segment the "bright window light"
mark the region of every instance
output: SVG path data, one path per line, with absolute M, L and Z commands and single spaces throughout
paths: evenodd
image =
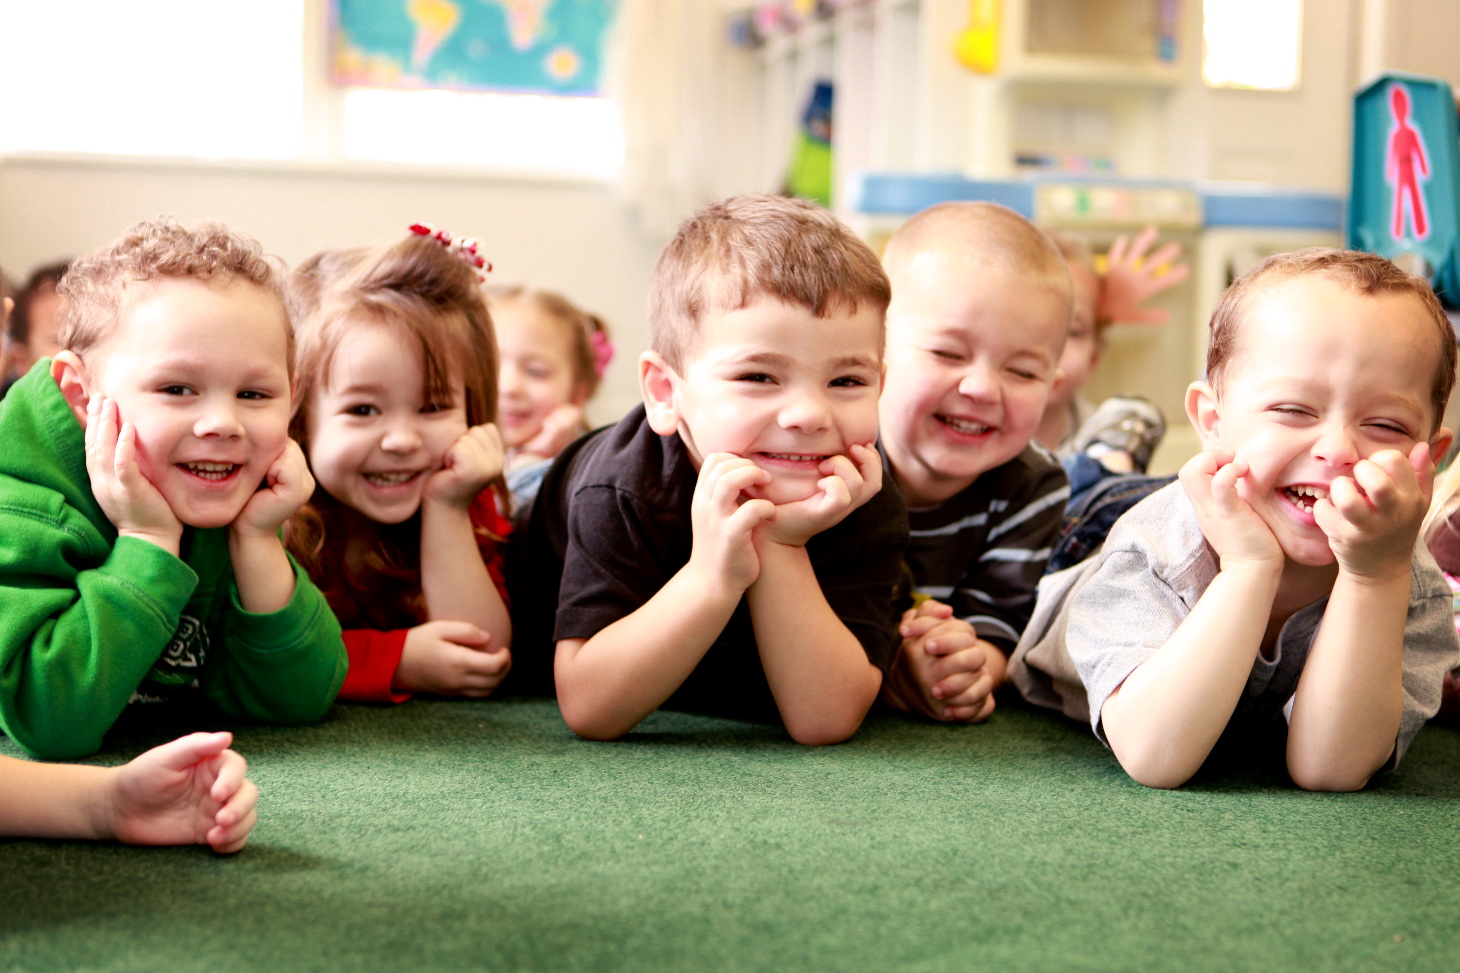
M 1204 44 L 1203 75 L 1208 86 L 1266 90 L 1292 90 L 1298 86 L 1302 32 L 1302 0 L 1204 0 Z
M 303 38 L 301 0 L 251 0 L 246 4 L 201 3 L 194 0 L 45 0 L 0 0 L 7 49 L 0 59 L 0 90 L 7 93 L 0 133 L 0 151 L 22 150 L 234 158 L 289 158 L 299 156 L 303 142 Z
M 623 158 L 622 130 L 617 104 L 602 98 L 466 93 L 432 90 L 351 89 L 344 97 L 343 152 L 350 158 L 533 169 L 611 177 L 617 174 Z

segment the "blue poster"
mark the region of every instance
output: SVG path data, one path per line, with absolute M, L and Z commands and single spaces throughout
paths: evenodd
M 567 95 L 596 95 L 599 91 L 603 42 L 618 0 L 332 0 L 331 79 L 341 85 L 406 88 L 434 88 Z

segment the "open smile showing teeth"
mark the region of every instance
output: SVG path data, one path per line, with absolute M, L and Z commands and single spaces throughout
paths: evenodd
M 801 454 L 765 452 L 761 454 L 769 459 L 787 462 L 810 463 L 814 462 L 819 463 L 827 457 L 822 454 Z
M 1306 485 L 1285 487 L 1284 491 L 1289 501 L 1306 513 L 1312 513 L 1317 500 L 1328 498 L 1329 492 L 1325 487 Z
M 938 416 L 939 421 L 958 433 L 969 435 L 982 435 L 992 431 L 994 427 L 971 420 L 948 416 Z
M 207 480 L 218 481 L 227 479 L 238 468 L 238 464 L 209 462 L 179 463 L 186 471 L 193 475 Z
M 409 481 L 418 475 L 415 471 L 400 471 L 398 472 L 385 472 L 363 473 L 364 477 L 372 484 L 381 487 L 391 487 L 400 485 Z

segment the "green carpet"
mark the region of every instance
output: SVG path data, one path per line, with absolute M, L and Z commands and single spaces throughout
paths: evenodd
M 1134 785 L 1085 730 L 1038 713 L 1004 707 L 987 726 L 949 727 L 890 718 L 873 721 L 849 744 L 823 749 L 798 748 L 773 729 L 660 713 L 624 742 L 598 745 L 574 739 L 548 701 L 414 702 L 392 709 L 338 706 L 328 721 L 313 728 L 243 728 L 238 742 L 262 791 L 259 827 L 242 855 L 221 859 L 202 849 L 141 849 L 74 842 L 0 841 L 0 971 L 464 970 L 1460 970 L 1460 730 L 1433 726 L 1423 731 L 1398 773 L 1356 796 L 1301 793 L 1272 771 L 1212 772 L 1174 793 Z M 139 732 L 120 736 L 100 762 L 118 762 L 157 740 Z

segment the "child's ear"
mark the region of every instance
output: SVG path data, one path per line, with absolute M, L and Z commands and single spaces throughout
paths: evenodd
M 678 374 L 659 354 L 651 350 L 641 354 L 639 365 L 639 377 L 642 397 L 645 405 L 648 423 L 655 433 L 662 436 L 672 435 L 677 431 L 679 423 L 677 399 Z
M 69 350 L 62 350 L 55 355 L 50 366 L 51 377 L 56 383 L 62 395 L 83 429 L 86 425 L 89 397 L 85 367 L 79 356 Z
M 1208 382 L 1198 381 L 1189 385 L 1185 399 L 1185 410 L 1192 425 L 1197 431 L 1205 449 L 1218 445 L 1220 417 L 1220 407 L 1219 398 Z
M 1430 447 L 1430 455 L 1433 462 L 1438 465 L 1443 460 L 1454 441 L 1454 433 L 1449 429 L 1441 426 L 1429 441 Z

